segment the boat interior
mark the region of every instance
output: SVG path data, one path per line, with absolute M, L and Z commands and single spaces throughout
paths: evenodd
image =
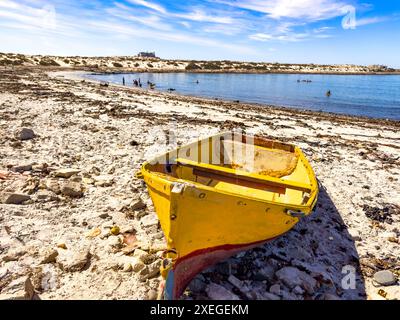
M 148 170 L 166 179 L 176 181 L 180 180 L 213 188 L 218 191 L 252 198 L 293 205 L 306 205 L 309 201 L 315 185 L 314 176 L 300 149 L 294 146 L 259 137 L 241 135 L 237 137 L 228 134 L 212 137 L 193 143 L 170 152 L 165 155 L 156 159 L 156 163 L 149 164 Z

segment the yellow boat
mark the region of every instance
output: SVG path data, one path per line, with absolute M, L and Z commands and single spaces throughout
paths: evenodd
M 163 290 L 165 299 L 178 299 L 194 276 L 206 268 L 239 252 L 258 246 L 287 232 L 302 218 L 311 213 L 317 200 L 318 186 L 313 170 L 301 150 L 294 145 L 266 139 L 259 136 L 244 135 L 240 133 L 228 132 L 197 141 L 169 152 L 143 164 L 140 175 L 145 181 L 167 241 L 167 249 L 164 254 L 161 272 L 166 280 Z

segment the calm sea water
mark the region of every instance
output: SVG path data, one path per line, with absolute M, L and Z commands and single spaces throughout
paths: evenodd
M 156 90 L 166 91 L 170 88 L 176 89 L 175 93 L 180 94 L 245 102 L 256 103 L 338 113 L 388 119 L 400 120 L 400 75 L 387 75 L 382 76 L 364 75 L 357 76 L 347 75 L 317 75 L 275 74 L 212 74 L 190 73 L 136 73 L 132 74 L 118 74 L 88 75 L 89 78 L 118 84 L 122 84 L 122 78 L 125 77 L 126 85 L 133 86 L 133 79 L 140 79 L 143 84 L 143 88 L 147 88 L 147 80 L 156 84 Z M 328 90 L 332 91 L 329 98 L 326 94 Z M 302 82 L 302 80 L 311 80 L 311 82 Z

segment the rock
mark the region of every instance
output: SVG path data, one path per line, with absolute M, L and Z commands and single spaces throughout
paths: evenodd
M 59 242 L 58 242 L 56 246 L 59 248 L 66 250 L 67 248 L 66 244 L 64 243 L 66 242 L 61 241 Z
M 37 200 L 44 201 L 58 201 L 60 200 L 58 196 L 53 192 L 49 190 L 39 190 L 36 194 L 36 196 Z
M 8 273 L 9 272 L 8 269 L 9 268 L 3 267 L 1 268 L 0 269 L 0 280 L 4 278 Z
M 20 193 L 4 192 L 1 197 L 1 202 L 5 204 L 17 204 L 15 205 L 21 204 L 26 201 L 30 200 L 31 198 L 29 195 Z
M 145 216 L 140 220 L 143 226 L 143 227 L 148 228 L 153 226 L 157 226 L 158 224 L 158 220 L 156 215 L 154 214 L 150 214 Z
M 59 266 L 63 271 L 70 272 L 75 272 L 83 270 L 90 262 L 91 255 L 88 249 L 82 249 L 79 251 L 75 251 L 69 250 L 61 251 L 57 258 L 57 262 Z
M 341 298 L 336 295 L 330 293 L 326 293 L 323 295 L 323 299 L 326 300 L 341 300 Z
M 291 289 L 295 288 L 296 286 L 300 286 L 306 290 L 310 294 L 314 293 L 317 286 L 317 281 L 306 273 L 294 267 L 284 267 L 276 272 L 275 274 L 279 280 L 280 280 Z
M 114 177 L 110 175 L 100 175 L 93 178 L 95 182 L 95 186 L 104 187 L 108 187 L 113 185 L 114 183 Z
M 190 283 L 188 287 L 192 292 L 197 292 L 195 293 L 203 292 L 206 288 L 206 283 L 197 277 L 196 276 Z
M 206 290 L 205 290 L 209 298 L 213 300 L 240 300 L 240 298 L 236 295 L 228 290 L 222 286 L 214 283 L 209 283 L 211 284 L 207 285 Z
M 241 291 L 245 290 L 244 286 L 242 282 L 243 281 L 241 281 L 233 275 L 231 275 L 228 277 L 228 281 L 234 286 Z
M 20 257 L 24 256 L 27 252 L 26 250 L 20 250 L 14 249 L 16 250 L 10 250 L 5 256 L 4 255 L 2 259 L 4 262 L 17 261 L 18 261 Z
M 30 277 L 21 277 L 21 278 L 14 280 L 5 288 L 3 288 L 2 292 L 8 292 L 5 294 L 0 294 L 0 300 L 38 300 L 38 297 L 36 293 L 33 285 L 31 281 Z
M 71 182 L 69 181 L 63 185 L 61 189 L 61 193 L 65 196 L 73 197 L 75 198 L 82 197 L 83 195 L 82 187 L 80 183 L 76 182 Z
M 158 295 L 156 290 L 152 289 L 148 291 L 147 298 L 149 300 L 157 300 Z
M 278 296 L 281 294 L 281 288 L 279 284 L 275 284 L 273 285 L 269 288 L 269 292 L 275 295 L 279 295 Z
M 132 267 L 131 263 L 128 262 L 123 265 L 123 270 L 121 271 L 125 272 L 129 272 L 132 271 Z
M 131 267 L 133 272 L 138 272 L 144 268 L 145 266 L 145 264 L 140 260 L 134 257 L 130 260 Z
M 29 140 L 34 138 L 35 136 L 35 134 L 33 130 L 28 128 L 23 128 L 18 130 L 17 130 L 14 135 L 16 139 L 21 140 Z
M 61 192 L 61 188 L 59 182 L 55 179 L 48 179 L 45 184 L 47 190 L 49 190 L 55 193 L 56 194 L 60 194 Z
M 395 276 L 391 271 L 387 270 L 383 270 L 383 271 L 376 272 L 373 277 L 374 281 L 383 286 L 389 286 L 394 284 L 398 281 L 397 280 Z
M 114 253 L 118 251 L 122 248 L 122 245 L 123 241 L 120 236 L 116 236 L 113 235 L 109 236 L 107 240 L 107 244 L 111 253 Z
M 67 168 L 63 168 L 65 169 L 59 169 L 55 171 L 52 172 L 52 176 L 60 178 L 64 178 L 68 179 L 72 176 L 81 172 L 81 170 L 77 169 Z
M 270 282 L 273 278 L 275 273 L 275 269 L 271 266 L 268 265 L 256 271 L 252 278 L 257 281 L 263 281 L 265 280 Z
M 152 254 L 147 253 L 147 252 L 140 249 L 135 249 L 133 256 L 137 258 L 144 263 L 147 264 L 151 263 L 155 258 L 156 257 Z
M 45 248 L 39 251 L 39 258 L 40 256 L 39 262 L 40 260 L 39 264 L 44 264 L 51 263 L 55 262 L 58 255 L 58 251 L 52 248 Z
M 23 173 L 21 172 L 30 171 L 32 170 L 32 164 L 21 164 L 23 165 L 18 165 L 11 167 L 11 171 L 16 172 Z
M 280 300 L 280 297 L 272 293 L 266 292 L 263 295 L 263 297 L 267 300 Z
M 300 295 L 304 294 L 305 291 L 299 286 L 295 286 L 293 290 L 291 291 L 295 294 Z
M 144 267 L 140 272 L 140 281 L 142 281 L 142 282 L 146 280 L 154 277 L 158 275 L 160 271 L 161 261 L 162 260 L 157 260 L 151 264 Z

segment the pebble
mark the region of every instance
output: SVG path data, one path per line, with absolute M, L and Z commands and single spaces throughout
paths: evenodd
M 82 187 L 80 183 L 76 182 L 67 182 L 67 183 L 63 185 L 61 189 L 61 193 L 65 196 L 67 196 L 77 198 L 82 197 L 83 195 Z
M 157 260 L 151 264 L 144 267 L 140 272 L 140 281 L 142 281 L 142 282 L 146 280 L 154 277 L 158 275 L 160 271 L 161 261 L 162 260 Z
M 317 286 L 317 281 L 312 277 L 306 273 L 294 267 L 284 267 L 276 272 L 277 278 L 290 288 L 293 289 L 297 286 L 301 286 L 303 288 L 310 294 L 314 293 Z
M 0 300 L 37 300 L 38 298 L 31 280 L 29 276 L 25 276 L 14 280 L 2 291 L 7 292 L 7 294 L 0 294 Z
M 240 298 L 236 295 L 222 286 L 214 283 L 209 283 L 211 284 L 207 285 L 206 290 L 205 290 L 209 298 L 213 300 L 240 300 Z
M 20 193 L 12 193 L 7 192 L 3 193 L 1 198 L 1 202 L 5 204 L 17 204 L 17 205 L 21 204 L 26 201 L 30 200 L 31 198 L 29 195 Z
M 77 169 L 65 168 L 63 169 L 59 169 L 55 171 L 52 172 L 52 176 L 56 177 L 69 179 L 72 176 L 81 172 L 81 170 Z
M 77 272 L 83 270 L 87 266 L 90 261 L 91 256 L 88 249 L 82 249 L 78 251 L 67 250 L 61 251 L 57 258 L 57 262 L 59 266 L 63 271 L 70 272 Z
M 197 277 L 191 281 L 191 282 L 188 287 L 192 292 L 196 292 L 198 293 L 204 291 L 207 285 L 206 284 L 206 283 Z
M 22 128 L 18 130 L 17 130 L 14 135 L 15 135 L 15 138 L 19 140 L 29 140 L 34 138 L 35 136 L 35 134 L 33 130 L 28 128 Z
M 263 295 L 263 297 L 267 300 L 280 300 L 280 297 L 274 294 L 269 292 L 265 292 Z
M 147 299 L 150 300 L 157 300 L 158 295 L 156 290 L 152 289 L 150 289 L 147 295 Z
M 55 262 L 58 255 L 58 251 L 52 248 L 45 248 L 39 251 L 40 262 L 38 263 L 43 264 L 51 263 Z
M 121 271 L 125 272 L 129 272 L 132 271 L 132 265 L 128 262 L 123 265 L 123 270 Z
M 373 277 L 374 280 L 379 284 L 383 286 L 389 286 L 394 284 L 398 281 L 397 280 L 395 276 L 391 271 L 387 270 L 383 270 L 383 271 L 376 272 Z
M 274 268 L 273 267 L 268 265 L 256 271 L 256 272 L 252 278 L 257 281 L 263 281 L 265 280 L 270 281 L 273 279 L 275 272 Z
M 279 284 L 275 284 L 273 285 L 269 288 L 269 292 L 271 293 L 279 296 L 281 293 L 281 288 Z
M 100 175 L 93 178 L 95 186 L 102 187 L 108 187 L 113 185 L 114 184 L 114 180 L 113 176 L 109 175 Z
M 4 255 L 2 259 L 4 262 L 17 261 L 28 252 L 25 250 L 20 250 L 14 249 L 16 250 L 11 250 L 5 255 Z
M 134 272 L 138 272 L 144 268 L 145 266 L 145 264 L 140 260 L 134 257 L 133 256 L 130 262 L 131 267 Z
M 158 224 L 158 219 L 156 215 L 157 214 L 151 214 L 144 216 L 141 220 L 142 225 L 146 228 L 152 227 L 153 226 L 157 226 Z
M 32 169 L 32 164 L 21 164 L 23 165 L 18 165 L 11 167 L 11 171 L 22 173 L 22 172 L 31 171 Z
M 38 200 L 45 201 L 58 201 L 60 200 L 58 196 L 53 192 L 49 190 L 40 190 L 36 193 L 36 197 Z

